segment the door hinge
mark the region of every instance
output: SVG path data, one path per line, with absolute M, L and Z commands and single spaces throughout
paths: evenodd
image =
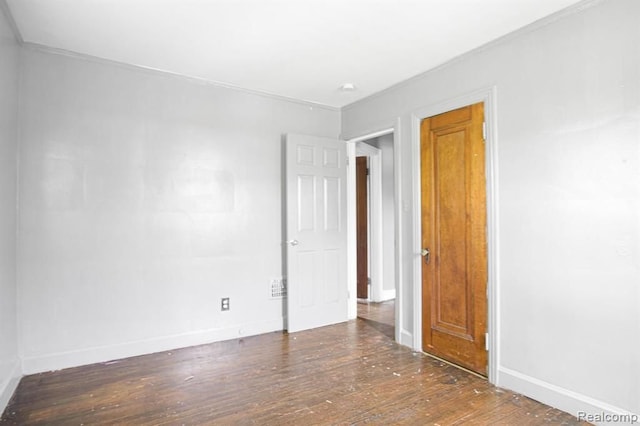
M 489 351 L 489 333 L 485 333 L 485 351 Z
M 370 174 L 370 170 L 368 167 L 366 170 L 366 175 L 369 176 Z
M 483 140 L 486 141 L 486 122 L 483 121 L 482 128 L 482 132 Z
M 346 164 L 348 167 L 349 163 L 349 157 L 346 157 Z

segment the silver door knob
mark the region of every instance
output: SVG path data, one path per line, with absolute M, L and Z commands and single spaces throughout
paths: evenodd
M 287 241 L 291 246 L 295 246 L 299 244 L 300 243 L 296 240 L 295 239 Z

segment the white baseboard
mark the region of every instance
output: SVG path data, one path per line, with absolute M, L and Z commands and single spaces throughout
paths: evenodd
M 0 416 L 4 411 L 15 391 L 19 383 L 22 376 L 22 373 L 20 369 L 20 362 L 16 359 L 14 367 L 9 377 L 4 381 L 0 383 Z
M 42 356 L 24 357 L 22 361 L 22 374 L 32 374 L 103 362 L 135 356 L 159 352 L 227 340 L 256 335 L 284 329 L 283 319 L 273 321 L 248 323 L 220 329 L 212 329 L 142 340 L 107 346 L 95 347 L 73 351 L 51 354 Z
M 377 303 L 395 299 L 396 294 L 396 290 L 394 289 L 390 289 L 392 290 L 381 290 L 376 294 L 372 293 L 371 297 L 371 301 Z
M 413 334 L 403 329 L 401 329 L 399 335 L 399 341 L 398 343 L 404 346 L 414 349 L 413 340 Z
M 385 301 L 392 300 L 396 298 L 396 290 L 394 289 L 390 289 L 392 290 L 382 290 L 381 296 L 379 301 Z
M 631 419 L 636 419 L 634 423 L 638 424 L 640 418 L 638 415 L 587 396 L 578 393 L 543 381 L 504 367 L 499 367 L 498 372 L 496 385 L 516 392 L 543 403 L 559 409 L 575 416 L 581 413 L 604 416 L 610 415 L 627 416 Z M 599 421 L 596 417 L 586 421 L 600 425 L 609 424 L 607 421 Z M 623 422 L 616 422 L 616 424 L 626 424 Z

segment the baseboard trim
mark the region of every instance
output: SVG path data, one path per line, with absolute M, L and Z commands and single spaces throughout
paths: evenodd
M 0 384 L 0 415 L 2 415 L 13 395 L 19 383 L 22 376 L 22 372 L 20 368 L 20 362 L 16 359 L 14 366 L 9 377 L 5 381 Z
M 88 348 L 74 351 L 62 352 L 41 356 L 23 357 L 22 364 L 22 372 L 26 375 L 103 362 L 130 357 L 187 347 L 267 333 L 284 329 L 284 319 L 270 321 L 247 323 L 224 328 L 203 330 L 192 332 L 106 346 Z
M 557 386 L 504 367 L 498 367 L 497 386 L 505 388 L 522 394 L 533 399 L 564 411 L 572 415 L 577 417 L 579 413 L 585 413 L 595 415 L 605 414 L 610 415 L 635 416 L 636 422 L 639 416 L 626 410 L 603 402 L 576 392 Z M 601 422 L 595 421 L 595 424 L 609 424 L 606 422 Z
M 392 300 L 396 298 L 396 292 L 395 288 L 390 290 L 382 290 L 381 294 L 380 295 L 380 302 Z
M 399 335 L 399 343 L 410 348 L 415 349 L 413 343 L 413 334 L 407 331 L 408 330 L 401 329 Z

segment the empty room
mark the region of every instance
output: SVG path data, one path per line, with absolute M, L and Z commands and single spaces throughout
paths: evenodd
M 640 420 L 640 0 L 59 0 L 0 0 L 0 424 L 482 424 L 639 424 Z

